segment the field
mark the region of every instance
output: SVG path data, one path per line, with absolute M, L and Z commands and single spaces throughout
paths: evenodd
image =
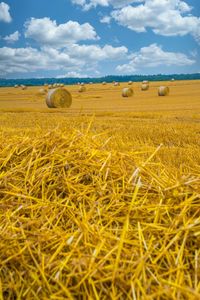
M 140 91 L 140 83 L 133 83 L 134 97 L 122 98 L 121 91 L 127 84 L 123 83 L 119 86 L 95 84 L 86 86 L 87 91 L 79 94 L 77 86 L 67 86 L 68 90 L 73 94 L 73 105 L 68 109 L 47 109 L 44 97 L 37 94 L 39 87 L 30 87 L 26 90 L 11 88 L 0 88 L 0 277 L 0 299 L 123 299 L 154 299 L 165 300 L 200 299 L 200 81 L 176 81 L 174 82 L 151 82 L 149 91 Z M 170 89 L 170 95 L 165 97 L 157 97 L 157 87 L 166 84 Z

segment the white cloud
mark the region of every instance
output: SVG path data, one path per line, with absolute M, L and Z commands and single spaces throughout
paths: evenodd
M 94 7 L 94 8 L 98 6 L 108 7 L 110 5 L 116 8 L 122 7 L 129 4 L 134 3 L 143 2 L 143 0 L 71 0 L 73 4 L 81 5 L 84 10 L 88 10 Z
M 185 1 L 179 0 L 145 0 L 145 3 L 135 6 L 127 6 L 112 12 L 112 17 L 120 24 L 134 31 L 139 32 L 145 32 L 148 28 L 152 28 L 154 33 L 166 36 L 182 36 L 188 34 L 192 34 L 197 40 L 200 36 L 200 18 L 188 14 L 192 9 Z
M 61 50 L 57 49 L 47 46 L 42 47 L 40 50 L 30 47 L 24 48 L 12 48 L 6 47 L 0 48 L 0 59 L 1 63 L 0 68 L 0 74 L 3 75 L 14 73 L 28 73 L 37 71 L 41 70 L 48 71 L 54 71 L 73 72 L 72 74 L 83 74 L 89 70 L 93 72 L 97 71 L 98 67 L 98 63 L 103 61 L 115 59 L 122 57 L 126 57 L 128 50 L 124 47 L 113 47 L 109 45 L 102 47 L 95 45 L 87 45 L 69 44 L 66 48 Z
M 118 72 L 126 74 L 135 72 L 137 70 L 161 66 L 184 66 L 191 65 L 195 63 L 195 60 L 188 57 L 184 54 L 183 53 L 169 52 L 164 51 L 161 47 L 156 44 L 151 44 L 150 46 L 141 48 L 140 51 L 131 55 L 130 56 L 131 59 L 129 63 L 121 65 L 118 65 L 116 69 Z
M 67 78 L 87 78 L 88 76 L 89 75 L 78 73 L 80 72 L 73 71 L 71 71 L 63 75 L 59 75 L 55 77 L 58 79 Z
M 109 16 L 105 16 L 101 18 L 100 21 L 102 23 L 104 23 L 109 24 L 111 20 L 111 17 Z
M 77 59 L 83 59 L 90 62 L 96 62 L 108 59 L 109 60 L 119 60 L 126 57 L 128 50 L 127 48 L 123 46 L 119 47 L 115 47 L 108 45 L 103 46 L 105 47 L 101 47 L 97 45 L 83 45 L 73 44 L 68 47 L 68 50 L 71 54 L 71 56 L 76 58 Z
M 4 47 L 0 49 L 0 61 L 1 59 L 0 72 L 2 74 L 8 74 L 14 72 L 24 73 L 33 72 L 39 70 L 66 70 L 72 68 L 81 68 L 81 63 L 69 57 L 70 56 L 66 53 L 59 52 L 58 50 L 51 48 L 44 48 L 40 50 L 35 49 L 30 47 L 24 48 L 12 48 Z
M 63 24 L 57 25 L 56 21 L 52 21 L 52 20 L 46 17 L 47 18 L 38 19 L 32 18 L 25 23 L 26 32 L 25 30 L 25 37 L 33 39 L 40 44 L 45 45 L 49 45 L 57 48 L 66 46 L 69 43 L 75 42 L 83 40 L 94 40 L 99 39 L 97 35 L 94 28 L 88 23 L 80 24 L 77 22 L 69 21 Z
M 9 10 L 10 8 L 8 4 L 4 2 L 1 2 L 0 5 L 0 21 L 8 23 L 12 21 L 11 14 L 10 16 Z
M 20 34 L 18 31 L 15 31 L 15 32 L 9 35 L 4 37 L 3 39 L 7 42 L 9 43 L 13 43 L 19 40 Z

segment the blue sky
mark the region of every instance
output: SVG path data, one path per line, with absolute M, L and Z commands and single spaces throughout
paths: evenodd
M 151 74 L 190 73 L 200 72 L 200 0 L 82 0 L 4 0 L 0 5 L 0 77 L 9 78 L 56 77 L 97 77 L 107 75 Z

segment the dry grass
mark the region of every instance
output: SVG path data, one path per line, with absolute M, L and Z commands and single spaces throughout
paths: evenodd
M 171 299 L 200 299 L 200 141 L 200 105 L 198 97 L 200 86 L 195 82 L 191 84 L 186 83 L 189 91 L 182 94 L 183 87 L 179 86 L 170 87 L 171 95 L 164 100 L 154 96 L 152 90 L 160 83 L 155 83 L 145 95 L 134 87 L 135 96 L 129 101 L 121 99 L 121 87 L 93 85 L 80 98 L 74 87 L 70 87 L 74 100 L 72 107 L 66 111 L 45 109 L 42 98 L 35 99 L 34 92 L 37 88 L 30 88 L 25 91 L 10 89 L 0 89 L 0 197 L 0 299 Z M 90 115 L 94 110 L 97 115 Z M 106 97 L 112 96 L 110 101 Z

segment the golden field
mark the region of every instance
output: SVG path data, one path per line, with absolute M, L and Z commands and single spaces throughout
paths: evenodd
M 122 98 L 121 90 L 128 85 L 124 82 L 119 86 L 95 84 L 86 86 L 86 92 L 78 93 L 78 86 L 67 86 L 73 97 L 72 106 L 68 109 L 47 109 L 44 96 L 38 96 L 39 87 L 30 87 L 26 90 L 11 88 L 0 88 L 0 237 L 0 299 L 161 299 L 200 299 L 200 81 L 176 81 L 174 82 L 151 82 L 149 91 L 140 91 L 140 83 L 133 83 L 134 97 Z M 165 97 L 157 97 L 157 87 L 166 84 L 170 89 L 170 95 Z

